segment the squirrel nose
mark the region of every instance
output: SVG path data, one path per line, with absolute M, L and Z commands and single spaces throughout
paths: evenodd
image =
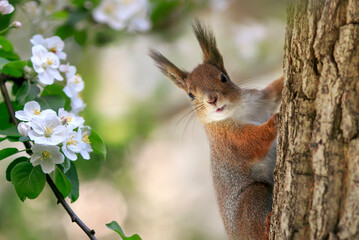
M 215 105 L 218 99 L 217 96 L 212 96 L 214 97 L 209 97 L 207 101 L 209 104 L 214 105 Z

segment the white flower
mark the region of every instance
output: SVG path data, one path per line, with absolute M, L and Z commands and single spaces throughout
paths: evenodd
M 62 146 L 62 151 L 68 159 L 72 160 L 73 161 L 77 160 L 77 156 L 76 153 L 80 153 L 82 144 L 81 142 L 81 138 L 80 134 L 74 131 L 70 131 L 67 135 L 67 137 L 63 143 Z
M 95 20 L 102 23 L 106 23 L 112 28 L 116 30 L 121 30 L 127 27 L 129 31 L 146 31 L 151 28 L 151 24 L 148 18 L 148 5 L 147 0 L 104 0 L 93 12 L 93 16 Z
M 42 114 L 40 106 L 36 101 L 29 101 L 31 102 L 27 102 L 24 106 L 24 110 L 20 110 L 15 112 L 15 117 L 20 120 L 25 121 L 30 121 L 36 116 L 38 116 Z
M 30 163 L 31 162 L 33 166 L 41 165 L 43 172 L 47 174 L 52 172 L 55 170 L 55 166 L 56 164 L 60 164 L 64 162 L 64 156 L 59 150 L 61 149 L 57 146 L 45 145 L 40 144 L 36 144 L 31 147 L 33 153 L 30 159 Z
M 54 53 L 50 52 L 47 51 L 46 48 L 41 45 L 37 45 L 32 47 L 32 51 L 33 55 L 31 58 L 32 64 L 33 62 L 34 69 L 38 74 L 39 79 L 41 83 L 48 85 L 53 83 L 55 79 L 59 80 L 63 80 L 63 78 L 60 74 L 58 70 L 59 64 L 59 59 Z
M 64 43 L 61 39 L 60 37 L 56 36 L 44 39 L 42 35 L 36 34 L 38 35 L 34 35 L 30 40 L 31 43 L 35 46 L 40 45 L 44 47 L 50 52 L 54 53 L 58 58 L 63 60 L 66 59 L 66 53 L 62 52 L 62 51 L 64 47 Z
M 83 125 L 84 121 L 84 118 L 76 115 L 77 114 L 71 113 L 70 113 L 64 110 L 64 108 L 60 108 L 58 112 L 58 116 L 67 127 L 72 130 Z
M 71 112 L 77 114 L 81 111 L 86 107 L 86 105 L 83 101 L 81 97 L 77 95 L 77 96 L 71 98 Z
M 28 132 L 31 128 L 32 127 L 28 124 L 24 122 L 20 122 L 17 127 L 18 131 L 19 132 L 21 136 L 26 137 L 28 136 Z
M 81 92 L 84 88 L 84 82 L 80 74 L 74 74 L 71 76 L 72 71 L 68 71 L 70 72 L 66 73 L 67 79 L 66 85 L 63 90 L 68 97 L 73 98 L 71 97 L 76 97 L 80 91 Z M 72 77 L 67 77 L 70 76 Z
M 91 158 L 90 157 L 89 152 L 92 152 L 93 151 L 91 147 L 89 137 L 91 134 L 91 129 L 89 126 L 85 126 L 85 127 L 80 128 L 78 132 L 79 132 L 80 138 L 81 139 L 80 146 L 81 148 L 80 153 L 83 158 L 87 160 Z
M 6 0 L 1 0 L 0 3 L 0 14 L 5 15 L 12 13 L 14 10 L 14 9 L 13 5 L 9 4 L 10 3 Z
M 112 28 L 116 30 L 121 30 L 125 28 L 125 23 L 124 19 L 121 18 L 119 12 L 118 14 L 119 6 L 119 1 L 117 0 L 103 0 L 105 1 L 101 1 L 100 5 L 96 8 L 93 11 L 93 16 L 96 21 L 102 23 L 106 23 Z
M 137 14 L 129 21 L 128 26 L 128 31 L 131 32 L 139 31 L 142 32 L 148 31 L 151 27 L 151 23 L 145 11 L 142 11 Z
M 66 137 L 66 127 L 62 125 L 60 118 L 59 119 L 54 111 L 48 111 L 43 113 L 41 117 L 34 117 L 31 122 L 32 129 L 28 133 L 30 139 L 35 141 L 35 143 L 40 144 L 56 145 L 64 141 Z
M 75 75 L 76 71 L 76 67 L 71 65 L 68 63 L 66 64 L 61 64 L 59 68 L 60 72 L 66 73 L 66 77 L 68 78 L 74 75 Z
M 39 7 L 37 2 L 35 1 L 31 1 L 24 3 L 23 8 L 28 14 L 32 16 L 36 16 L 40 14 L 41 12 L 40 8 Z

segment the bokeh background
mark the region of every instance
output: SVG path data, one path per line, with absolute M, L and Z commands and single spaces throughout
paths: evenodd
M 212 27 L 217 38 L 218 47 L 224 57 L 226 67 L 233 81 L 240 82 L 243 87 L 262 87 L 281 75 L 285 28 L 286 0 L 200 0 L 196 1 L 174 0 L 151 0 L 149 12 L 153 27 L 149 31 L 138 33 L 120 32 L 116 34 L 103 32 L 99 44 L 90 44 L 81 48 L 71 37 L 65 41 L 65 51 L 71 64 L 76 65 L 86 84 L 83 97 L 88 106 L 83 113 L 87 124 L 100 133 L 107 147 L 108 155 L 106 162 L 98 160 L 80 161 L 77 165 L 80 181 L 80 199 L 71 205 L 77 214 L 90 228 L 94 228 L 98 239 L 120 239 L 115 233 L 106 228 L 105 224 L 115 220 L 119 222 L 126 234 L 138 233 L 144 240 L 218 240 L 226 238 L 216 203 L 210 170 L 208 143 L 202 126 L 196 119 L 186 95 L 161 74 L 147 55 L 148 48 L 156 48 L 178 66 L 191 71 L 201 60 L 201 52 L 191 29 L 191 23 L 196 17 Z M 0 162 L 0 240 L 88 239 L 82 231 L 72 223 L 62 207 L 58 205 L 48 185 L 37 200 L 27 200 L 23 203 L 18 199 L 12 185 L 5 180 L 5 170 L 12 158 Z M 28 60 L 31 56 L 31 46 L 29 39 L 35 34 L 40 33 L 47 37 L 52 36 L 55 22 L 47 23 L 43 21 L 37 22 L 29 17 L 28 9 L 23 9 L 16 13 L 15 19 L 22 22 L 22 27 L 9 33 L 8 37 L 21 57 Z M 61 7 L 63 1 L 40 1 L 49 11 Z M 0 148 L 14 144 L 5 141 L 0 144 Z M 160 10 L 152 11 L 161 3 L 166 2 Z

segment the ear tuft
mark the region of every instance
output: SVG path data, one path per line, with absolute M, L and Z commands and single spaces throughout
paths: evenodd
M 224 67 L 223 58 L 217 48 L 216 43 L 215 37 L 213 33 L 210 29 L 211 28 L 205 27 L 197 18 L 192 25 L 195 35 L 199 43 L 203 53 L 203 62 L 206 63 L 211 64 L 215 66 L 219 69 L 224 72 L 226 72 Z
M 177 87 L 181 88 L 185 90 L 186 89 L 185 78 L 186 80 L 188 74 L 186 71 L 182 70 L 177 67 L 159 52 L 158 51 L 153 49 L 149 49 L 149 53 L 148 54 L 155 62 L 156 66 L 160 69 L 162 73 L 173 81 Z

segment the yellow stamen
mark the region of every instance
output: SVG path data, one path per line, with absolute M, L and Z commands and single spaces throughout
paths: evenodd
M 86 143 L 90 144 L 91 143 L 89 139 L 89 136 L 86 132 L 83 136 L 82 140 L 85 144 Z
M 72 117 L 68 116 L 66 119 L 66 123 L 68 123 L 72 121 Z
M 48 127 L 44 127 L 46 128 L 45 132 L 44 136 L 45 134 L 45 137 L 50 137 L 53 131 L 54 127 L 52 126 Z
M 43 151 L 45 152 L 42 152 L 42 157 L 40 157 L 40 160 L 43 160 L 48 158 L 52 158 L 51 152 L 47 151 Z
M 35 115 L 39 115 L 42 113 L 37 109 L 31 109 L 33 110 L 33 114 Z
M 48 65 L 52 65 L 53 64 L 53 60 L 49 58 L 47 58 L 46 63 Z
M 74 78 L 74 81 L 73 82 L 77 84 L 81 82 L 82 81 L 81 76 L 81 75 L 77 73 Z
M 55 53 L 57 52 L 57 48 L 55 47 L 52 48 L 48 51 Z
M 71 136 L 70 140 L 66 142 L 66 145 L 69 145 L 67 146 L 71 145 L 75 145 L 76 147 L 77 141 L 72 139 L 75 137 L 73 136 Z

